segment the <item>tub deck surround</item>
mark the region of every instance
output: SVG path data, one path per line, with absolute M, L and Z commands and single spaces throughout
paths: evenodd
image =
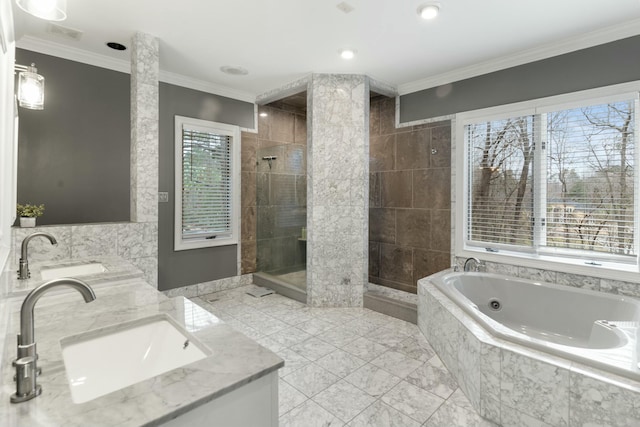
M 115 256 L 95 256 L 83 258 L 45 261 L 30 263 L 31 278 L 24 280 L 17 280 L 16 268 L 11 268 L 7 267 L 0 277 L 0 294 L 10 297 L 19 296 L 24 296 L 30 291 L 47 280 L 41 279 L 41 270 L 44 268 L 54 268 L 72 266 L 93 263 L 99 263 L 103 265 L 107 271 L 88 275 L 76 276 L 88 284 L 94 286 L 103 283 L 114 283 L 143 277 L 143 272 L 126 260 Z M 57 293 L 64 292 L 68 292 L 68 288 L 59 288 L 61 289 L 53 291 Z
M 638 339 L 640 323 L 640 302 L 631 298 L 567 287 L 563 287 L 500 275 L 487 273 L 476 273 L 448 272 L 432 278 L 436 287 L 451 299 L 487 331 L 500 338 L 583 363 L 636 380 L 640 380 L 640 368 L 638 364 Z
M 527 279 L 590 290 L 611 294 L 627 296 L 640 299 L 640 284 L 636 282 L 632 282 L 579 274 L 528 267 L 521 266 L 483 260 L 485 272 L 500 274 Z M 455 257 L 454 262 L 461 271 L 464 263 L 467 258 L 460 257 Z
M 597 425 L 620 426 L 640 426 L 640 382 L 574 361 L 497 338 L 488 332 L 477 322 L 437 288 L 433 283 L 449 272 L 443 272 L 418 281 L 418 326 L 457 381 L 473 406 L 484 417 L 503 426 L 535 425 L 540 426 L 586 426 Z
M 157 425 L 193 410 L 244 385 L 266 376 L 283 366 L 283 361 L 273 353 L 233 329 L 215 316 L 183 297 L 168 299 L 139 278 L 116 284 L 104 283 L 94 285 L 97 300 L 87 305 L 76 294 L 53 294 L 41 299 L 36 308 L 35 335 L 38 346 L 39 364 L 43 371 L 38 380 L 43 389 L 42 396 L 22 404 L 9 404 L 9 397 L 15 386 L 10 362 L 15 356 L 15 336 L 19 329 L 19 314 L 22 298 L 11 298 L 6 305 L 10 312 L 5 325 L 0 325 L 4 342 L 2 392 L 0 396 L 0 418 L 3 426 L 74 426 L 105 425 L 124 426 Z M 159 314 L 169 315 L 210 350 L 211 355 L 201 360 L 82 404 L 72 402 L 61 353 L 60 339 L 109 326 Z

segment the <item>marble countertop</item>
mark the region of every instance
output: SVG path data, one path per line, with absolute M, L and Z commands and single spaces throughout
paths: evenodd
M 0 295 L 4 295 L 9 297 L 16 296 L 25 296 L 28 292 L 44 282 L 41 278 L 40 272 L 43 268 L 52 267 L 63 267 L 91 263 L 100 263 L 108 270 L 105 272 L 80 276 L 77 276 L 88 284 L 92 286 L 102 283 L 110 283 L 137 278 L 142 278 L 143 272 L 122 258 L 114 256 L 97 256 L 92 257 L 64 260 L 59 260 L 30 263 L 31 278 L 24 280 L 17 279 L 17 265 L 8 267 L 2 273 L 0 277 Z M 60 288 L 66 291 L 67 288 Z
M 210 313 L 191 301 L 182 297 L 169 299 L 140 279 L 131 279 L 117 283 L 102 282 L 92 286 L 98 298 L 87 305 L 76 292 L 44 295 L 37 303 L 35 311 L 35 336 L 42 375 L 37 378 L 43 392 L 40 396 L 24 403 L 10 404 L 9 397 L 15 390 L 11 362 L 15 357 L 15 336 L 19 330 L 19 314 L 22 298 L 16 297 L 5 300 L 4 306 L 8 312 L 0 321 L 8 323 L 0 328 L 6 332 L 1 338 L 5 343 L 2 358 L 2 391 L 0 395 L 0 417 L 3 427 L 33 426 L 152 426 L 167 421 L 280 368 L 285 364 L 278 356 L 235 330 Z M 159 314 L 167 314 L 194 336 L 212 352 L 204 359 L 82 404 L 72 402 L 59 342 L 61 338 L 108 326 Z

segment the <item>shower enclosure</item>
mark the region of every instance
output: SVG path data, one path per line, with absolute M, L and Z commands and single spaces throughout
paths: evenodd
M 268 119 L 259 135 L 259 142 L 256 154 L 257 167 L 256 184 L 257 226 L 256 235 L 257 239 L 256 270 L 261 276 L 285 283 L 302 291 L 306 290 L 306 118 L 300 111 L 293 112 L 289 106 L 286 111 L 274 108 L 265 108 Z
M 275 276 L 304 288 L 305 279 L 306 243 L 305 231 L 306 221 L 306 147 L 293 144 L 258 149 L 257 154 L 258 168 L 256 188 L 257 206 L 257 270 Z

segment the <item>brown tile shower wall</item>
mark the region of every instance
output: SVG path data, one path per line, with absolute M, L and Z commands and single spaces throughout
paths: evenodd
M 369 221 L 369 282 L 416 293 L 418 279 L 449 267 L 451 262 L 450 164 L 451 130 L 449 121 L 395 129 L 395 100 L 387 98 L 371 99 L 370 126 L 370 198 Z
M 241 192 L 242 218 L 241 241 L 242 275 L 258 271 L 271 271 L 305 262 L 304 243 L 299 241 L 301 228 L 306 222 L 306 112 L 286 105 L 260 107 L 259 113 L 267 113 L 266 117 L 258 117 L 258 134 L 242 132 L 242 187 Z M 270 169 L 268 162 L 262 160 L 262 156 L 277 156 Z

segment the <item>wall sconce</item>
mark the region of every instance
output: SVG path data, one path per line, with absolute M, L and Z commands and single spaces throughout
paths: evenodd
M 42 110 L 44 107 L 44 77 L 38 74 L 34 63 L 29 66 L 20 65 L 16 64 L 14 67 L 15 71 L 19 72 L 18 77 L 18 102 L 21 107 L 36 110 Z
M 66 0 L 16 0 L 16 4 L 23 10 L 28 13 L 39 18 L 52 21 L 60 21 L 65 20 L 67 16 L 66 11 Z

